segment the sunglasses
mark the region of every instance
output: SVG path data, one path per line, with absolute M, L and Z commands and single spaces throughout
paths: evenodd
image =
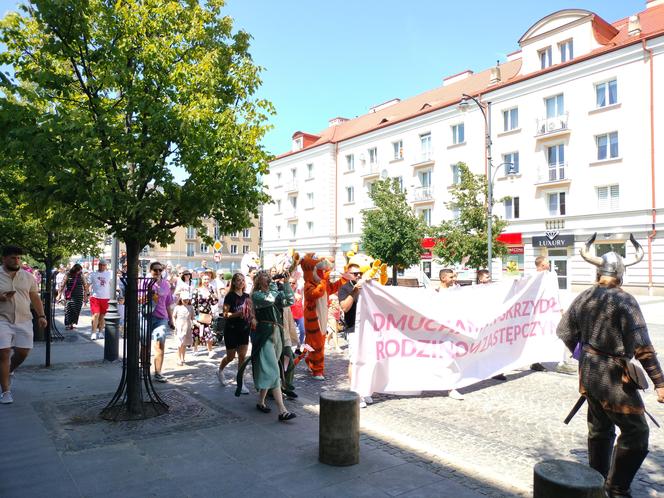
M 357 276 L 361 276 L 362 274 L 362 272 L 351 272 L 351 275 Z

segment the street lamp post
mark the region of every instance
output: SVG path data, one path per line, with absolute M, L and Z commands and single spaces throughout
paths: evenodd
M 462 99 L 458 105 L 459 110 L 463 112 L 467 111 L 470 105 L 468 101 L 470 99 L 477 105 L 481 112 L 485 122 L 485 141 L 487 165 L 486 175 L 488 183 L 487 202 L 487 250 L 488 254 L 487 261 L 487 268 L 490 278 L 492 273 L 492 218 L 493 196 L 493 183 L 496 173 L 501 166 L 506 165 L 510 166 L 506 175 L 511 175 L 514 173 L 513 169 L 514 165 L 511 163 L 502 163 L 497 166 L 494 171 L 491 148 L 492 144 L 491 135 L 491 102 L 482 103 L 474 97 L 464 93 Z

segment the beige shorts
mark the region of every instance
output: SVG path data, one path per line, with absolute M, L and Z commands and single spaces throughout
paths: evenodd
M 13 323 L 1 320 L 0 321 L 0 349 L 6 349 L 14 347 L 29 349 L 33 349 L 33 325 L 32 321 L 28 321 L 19 323 Z

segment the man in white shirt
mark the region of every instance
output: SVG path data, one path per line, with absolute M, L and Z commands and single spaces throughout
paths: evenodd
M 90 340 L 96 340 L 98 331 L 100 340 L 104 337 L 105 323 L 104 317 L 108 309 L 108 304 L 111 297 L 111 280 L 112 278 L 111 271 L 107 269 L 107 264 L 105 260 L 100 260 L 98 266 L 98 271 L 90 273 L 88 277 L 90 289 L 90 307 L 92 315 L 91 335 Z
M 439 273 L 439 277 L 440 281 L 439 286 L 435 291 L 442 293 L 460 287 L 457 281 L 458 275 L 456 271 L 450 268 L 442 268 Z M 451 398 L 459 401 L 464 400 L 464 395 L 463 395 L 455 389 L 449 390 L 448 396 Z

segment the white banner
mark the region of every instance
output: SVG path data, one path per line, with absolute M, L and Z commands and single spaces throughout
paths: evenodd
M 382 286 L 370 282 L 364 285 L 359 298 L 356 319 L 356 332 L 350 335 L 352 372 L 351 389 L 366 397 L 375 392 L 413 392 L 462 388 L 506 371 L 540 362 L 558 362 L 564 358 L 564 345 L 554 334 L 561 315 L 557 278 L 549 272 L 540 272 L 536 276 L 484 285 L 470 286 L 436 292 L 430 289 Z

